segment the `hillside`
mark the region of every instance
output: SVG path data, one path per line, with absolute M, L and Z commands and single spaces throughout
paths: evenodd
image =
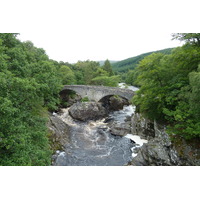
M 136 67 L 140 60 L 144 59 L 144 57 L 149 55 L 153 53 L 159 53 L 170 54 L 173 48 L 168 48 L 166 49 L 160 50 L 152 52 L 145 53 L 137 56 L 126 59 L 118 62 L 112 63 L 113 71 L 118 72 L 125 72 L 129 70 L 130 69 L 134 69 Z

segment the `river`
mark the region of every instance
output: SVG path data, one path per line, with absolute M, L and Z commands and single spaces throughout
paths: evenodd
M 110 129 L 107 122 L 109 118 L 116 123 L 120 124 L 125 122 L 126 118 L 131 116 L 135 110 L 135 106 L 130 105 L 128 106 L 124 106 L 123 110 L 111 112 L 107 118 L 105 119 L 95 121 L 91 120 L 87 122 L 79 122 L 72 119 L 68 112 L 69 108 L 65 109 L 62 109 L 62 113 L 57 115 L 61 119 L 71 127 L 70 136 L 70 142 L 65 145 L 65 151 L 57 151 L 56 159 L 54 165 L 61 166 L 121 166 L 128 165 L 131 160 L 136 156 L 135 149 L 141 146 L 148 141 L 142 140 L 139 136 L 129 133 L 124 137 L 112 135 L 110 132 Z M 128 86 L 128 89 L 135 91 L 139 89 L 133 86 Z M 124 83 L 120 83 L 118 87 L 125 88 Z

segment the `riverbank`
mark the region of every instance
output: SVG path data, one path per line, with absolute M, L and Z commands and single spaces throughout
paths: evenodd
M 155 121 L 151 121 L 145 118 L 139 113 L 134 113 L 131 119 L 132 128 L 132 132 L 137 135 L 144 139 L 148 139 L 148 143 L 144 144 L 139 150 L 137 156 L 132 160 L 131 164 L 138 166 L 163 166 L 161 165 L 168 166 L 200 166 L 200 153 L 199 142 L 187 141 L 180 137 L 173 138 L 169 136 L 166 131 L 166 126 L 159 124 Z

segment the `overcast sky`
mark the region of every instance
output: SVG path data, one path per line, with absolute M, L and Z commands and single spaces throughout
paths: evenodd
M 184 8 L 179 6 L 181 1 L 172 0 L 164 1 L 153 0 L 149 1 L 145 0 L 58 0 L 42 0 L 28 1 L 20 0 L 16 1 L 6 0 L 3 5 L 9 9 L 9 12 L 2 8 L 1 13 L 6 19 L 6 24 L 3 19 L 0 26 L 7 26 L 8 31 L 16 32 L 20 33 L 19 39 L 23 41 L 29 40 L 33 42 L 36 47 L 43 48 L 51 59 L 59 61 L 64 61 L 73 63 L 79 60 L 120 60 L 135 56 L 148 52 L 183 45 L 178 41 L 171 41 L 171 33 L 176 32 L 181 32 L 183 27 L 188 23 L 188 27 L 191 23 L 185 13 Z M 197 14 L 200 11 L 195 6 L 193 10 L 197 9 Z M 188 8 L 188 4 L 181 4 Z M 8 14 L 12 12 L 12 17 Z M 179 13 L 176 12 L 178 7 Z
M 146 36 L 143 32 L 132 32 L 126 33 L 122 30 L 116 33 L 116 30 L 108 30 L 108 33 L 103 33 L 107 31 L 102 29 L 97 32 L 91 30 L 92 28 L 82 32 L 76 33 L 78 29 L 73 30 L 71 33 L 65 32 L 60 33 L 58 32 L 51 34 L 43 34 L 21 33 L 18 38 L 23 41 L 28 40 L 32 41 L 35 45 L 35 46 L 44 48 L 51 59 L 59 61 L 77 62 L 79 60 L 94 60 L 98 61 L 107 59 L 112 60 L 120 60 L 135 56 L 144 53 L 151 51 L 158 50 L 171 47 L 175 47 L 181 44 L 177 41 L 171 41 L 171 37 L 170 33 L 150 33 Z

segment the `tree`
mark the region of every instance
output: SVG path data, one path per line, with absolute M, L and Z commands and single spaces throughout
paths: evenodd
M 193 115 L 194 113 L 194 118 L 199 119 L 200 117 L 200 64 L 197 72 L 191 72 L 189 75 L 189 79 L 191 88 L 191 92 L 189 98 L 190 107 L 192 111 Z
M 71 68 L 65 65 L 63 65 L 59 68 L 59 72 L 62 79 L 62 84 L 65 85 L 70 85 L 75 84 L 76 80 L 75 81 L 75 76 L 74 72 L 70 69 Z
M 43 116 L 46 111 L 42 106 L 42 98 L 39 94 L 39 85 L 32 78 L 32 80 L 15 77 L 9 72 L 0 74 L 0 139 L 1 137 L 0 146 L 0 165 L 50 165 L 50 160 L 51 152 L 49 148 L 46 126 L 45 127 L 46 121 Z
M 184 45 L 173 50 L 170 55 L 155 54 L 145 57 L 133 71 L 129 72 L 128 81 L 133 82 L 133 77 L 137 78 L 134 82 L 141 86 L 139 90 L 133 99 L 133 103 L 137 106 L 137 110 L 153 120 L 161 120 L 168 124 L 168 132 L 180 135 L 186 139 L 190 139 L 194 137 L 200 137 L 200 124 L 199 120 L 200 114 L 200 89 L 200 70 L 198 66 L 200 62 L 200 49 L 198 45 L 198 40 L 194 39 L 194 35 L 186 34 L 178 34 L 176 38 L 186 39 L 189 41 Z
M 173 40 L 177 39 L 175 40 L 185 41 L 190 44 L 200 46 L 200 33 L 174 33 L 172 34 L 172 38 Z
M 109 76 L 112 76 L 113 74 L 112 66 L 111 65 L 108 59 L 107 59 L 104 64 L 102 68 L 104 70 L 108 72 Z
M 81 81 L 82 84 L 89 85 L 91 84 L 91 80 L 95 77 L 95 74 L 99 67 L 99 63 L 94 61 L 90 61 L 88 60 L 86 61 L 80 61 L 75 64 L 75 68 L 80 72 L 76 73 L 75 72 L 76 77 L 78 77 L 82 79 Z M 78 79 L 77 78 L 77 82 L 80 82 Z
M 109 76 L 108 72 L 101 68 L 98 68 L 94 74 L 95 77 L 100 76 Z
M 44 50 L 37 48 L 30 42 L 23 43 L 16 39 L 16 34 L 0 34 L 0 165 L 50 165 L 51 161 L 51 153 L 48 136 L 47 137 L 48 131 L 46 125 L 47 122 L 48 110 L 52 110 L 56 109 L 59 102 L 59 93 L 62 87 L 62 82 L 59 72 L 59 65 L 55 62 L 49 59 Z
M 109 76 L 111 77 L 107 76 L 98 76 L 94 78 L 93 78 L 91 82 L 93 85 L 100 85 L 113 87 L 117 87 L 120 80 L 120 77 L 118 76 Z

